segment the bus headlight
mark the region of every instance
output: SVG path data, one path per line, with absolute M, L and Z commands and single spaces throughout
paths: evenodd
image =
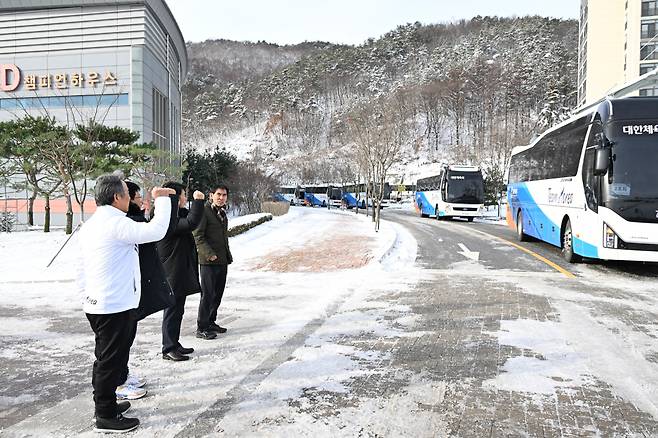
M 606 248 L 613 248 L 613 249 L 618 247 L 618 237 L 614 231 L 604 222 L 603 232 L 604 230 L 603 241 L 603 246 Z

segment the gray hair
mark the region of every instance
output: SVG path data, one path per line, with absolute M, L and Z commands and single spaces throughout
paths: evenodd
M 114 195 L 122 195 L 124 192 L 123 180 L 117 175 L 113 174 L 106 174 L 100 176 L 96 179 L 96 183 L 94 191 L 95 193 L 95 199 L 97 206 L 111 205 L 114 201 Z

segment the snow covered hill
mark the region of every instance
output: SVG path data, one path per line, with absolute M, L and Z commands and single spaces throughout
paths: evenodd
M 260 43 L 256 45 L 223 41 L 208 41 L 190 46 L 192 70 L 185 88 L 184 117 L 184 144 L 193 148 L 225 148 L 243 160 L 256 162 L 286 183 L 314 180 L 334 181 L 349 180 L 355 172 L 354 141 L 346 128 L 356 107 L 371 106 L 399 112 L 412 123 L 407 143 L 393 174 L 405 182 L 412 182 L 420 175 L 431 171 L 440 160 L 449 160 L 482 165 L 486 169 L 503 167 L 512 147 L 529 141 L 533 135 L 565 117 L 574 104 L 577 70 L 577 22 L 539 17 L 506 18 L 476 17 L 471 20 L 445 24 L 425 25 L 418 23 L 401 26 L 376 40 L 371 39 L 356 47 L 321 43 L 282 47 Z

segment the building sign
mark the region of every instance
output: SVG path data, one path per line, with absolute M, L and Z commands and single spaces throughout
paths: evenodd
M 21 76 L 20 71 L 16 65 L 10 64 L 0 64 L 0 90 L 7 92 L 10 92 L 16 90 L 20 84 Z
M 42 75 L 28 74 L 23 77 L 20 70 L 16 65 L 10 64 L 2 64 L 0 67 L 0 90 L 7 92 L 16 91 L 22 82 L 25 90 L 34 91 L 38 89 L 61 89 L 78 88 L 104 86 L 113 86 L 117 85 L 117 78 L 115 73 L 107 71 L 103 74 L 96 71 L 50 74 Z

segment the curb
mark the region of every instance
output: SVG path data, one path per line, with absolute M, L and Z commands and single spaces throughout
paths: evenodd
M 265 215 L 253 221 L 243 224 L 238 225 L 231 227 L 229 227 L 228 232 L 228 237 L 234 237 L 238 235 L 242 234 L 251 229 L 257 226 L 273 219 L 273 215 L 267 212 Z

